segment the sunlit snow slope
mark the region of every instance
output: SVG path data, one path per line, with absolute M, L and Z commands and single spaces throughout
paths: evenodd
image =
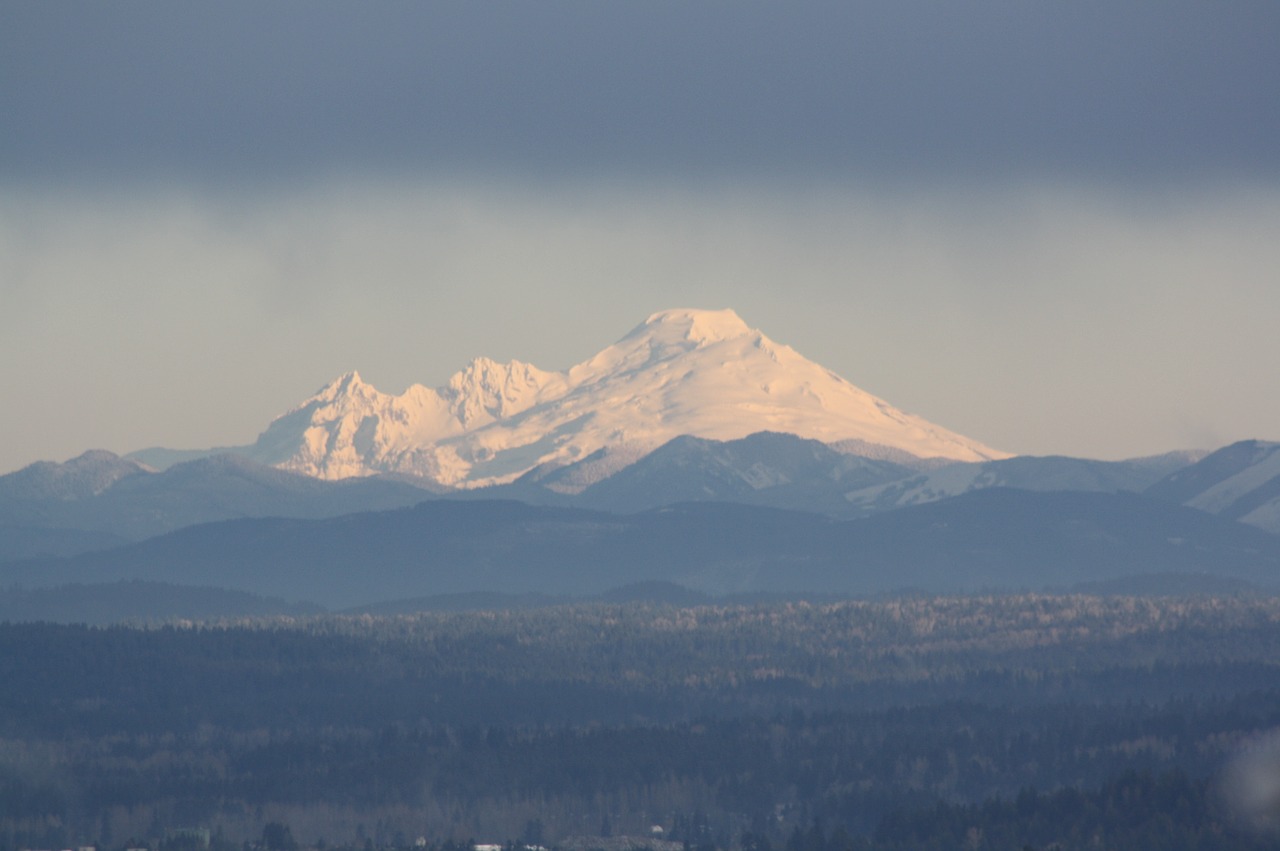
M 784 432 L 829 443 L 850 439 L 919 455 L 976 462 L 1008 455 L 898 410 L 748 326 L 732 311 L 680 309 L 656 313 L 612 346 L 564 372 L 546 372 L 516 360 L 505 365 L 479 358 L 439 389 L 414 385 L 398 397 L 380 392 L 350 372 L 272 423 L 249 452 L 257 460 L 328 479 L 388 472 L 413 474 L 459 488 L 508 482 L 536 467 L 569 464 L 600 450 L 631 459 L 681 434 L 728 441 L 761 431 Z

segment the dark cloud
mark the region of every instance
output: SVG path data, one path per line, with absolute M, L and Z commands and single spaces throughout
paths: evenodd
M 1280 3 L 1152 2 L 788 2 L 636 0 L 566 2 L 300 3 L 68 4 L 10 1 L 0 8 L 0 177 L 163 176 L 218 178 L 360 170 L 502 169 L 528 173 L 601 172 L 840 174 L 889 180 L 938 176 L 1043 175 L 1100 179 L 1276 176 L 1280 133 Z

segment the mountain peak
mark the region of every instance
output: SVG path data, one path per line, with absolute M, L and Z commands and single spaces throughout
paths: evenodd
M 330 381 L 319 390 L 316 395 L 338 395 L 347 392 L 354 387 L 367 386 L 357 371 L 351 370 Z
M 477 357 L 466 368 L 452 376 L 447 386 L 440 391 L 453 399 L 453 410 L 464 427 L 470 427 L 517 413 L 534 404 L 539 394 L 556 376 L 538 369 L 530 364 L 515 360 L 504 364 L 485 357 Z
M 462 370 L 454 374 L 447 383 L 449 387 L 463 392 L 476 388 L 485 388 L 494 389 L 507 381 L 514 375 L 527 372 L 530 366 L 516 360 L 506 363 L 500 363 L 484 356 L 475 358 Z
M 705 344 L 737 338 L 755 333 L 732 309 L 711 310 L 705 309 L 679 308 L 655 312 L 631 333 L 663 337 L 665 341 L 676 342 L 674 338 L 699 344 Z
M 342 375 L 330 382 L 318 391 L 313 398 L 319 400 L 330 402 L 343 398 L 371 398 L 380 394 L 374 387 L 363 380 L 357 371 L 353 370 Z
M 65 501 L 77 500 L 97 495 L 122 479 L 149 472 L 149 468 L 137 461 L 126 459 L 106 450 L 90 450 L 63 463 L 44 461 L 35 463 L 0 478 L 0 494 L 17 494 L 26 499 L 53 499 Z

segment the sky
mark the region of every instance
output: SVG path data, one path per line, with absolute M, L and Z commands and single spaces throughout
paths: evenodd
M 1266 2 L 870 2 L 648 0 L 508 2 L 272 2 L 69 4 L 10 0 L 0 5 L 0 372 L 7 416 L 0 427 L 0 472 L 101 447 L 123 453 L 151 446 L 199 448 L 250 443 L 272 419 L 352 368 L 384 392 L 439 385 L 478 355 L 562 370 L 612 343 L 655 311 L 675 307 L 734 308 L 746 322 L 896 406 L 1010 453 L 1117 459 L 1280 435 L 1280 3 Z

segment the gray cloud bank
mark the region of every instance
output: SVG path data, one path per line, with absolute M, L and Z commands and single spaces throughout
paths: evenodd
M 501 169 L 523 173 L 835 173 L 871 180 L 927 179 L 938 176 L 1042 175 L 1118 180 L 1276 176 L 1279 150 L 1280 5 L 1273 2 L 942 2 L 788 2 L 651 0 L 512 2 L 260 2 L 84 4 L 16 0 L 0 5 L 0 180 L 95 176 L 109 179 L 153 175 L 216 179 L 350 170 Z
M 246 442 L 285 406 L 352 367 L 386 390 L 442 381 L 476 354 L 562 368 L 608 344 L 652 311 L 675 306 L 734 307 L 753 325 L 894 404 L 1007 451 L 1117 457 L 1275 435 L 1280 196 L 1280 3 L 1183 0 L 792 2 L 649 0 L 370 2 L 57 3 L 11 0 L 0 4 L 0 377 L 15 415 L 0 450 L 0 471 L 86 449 Z

